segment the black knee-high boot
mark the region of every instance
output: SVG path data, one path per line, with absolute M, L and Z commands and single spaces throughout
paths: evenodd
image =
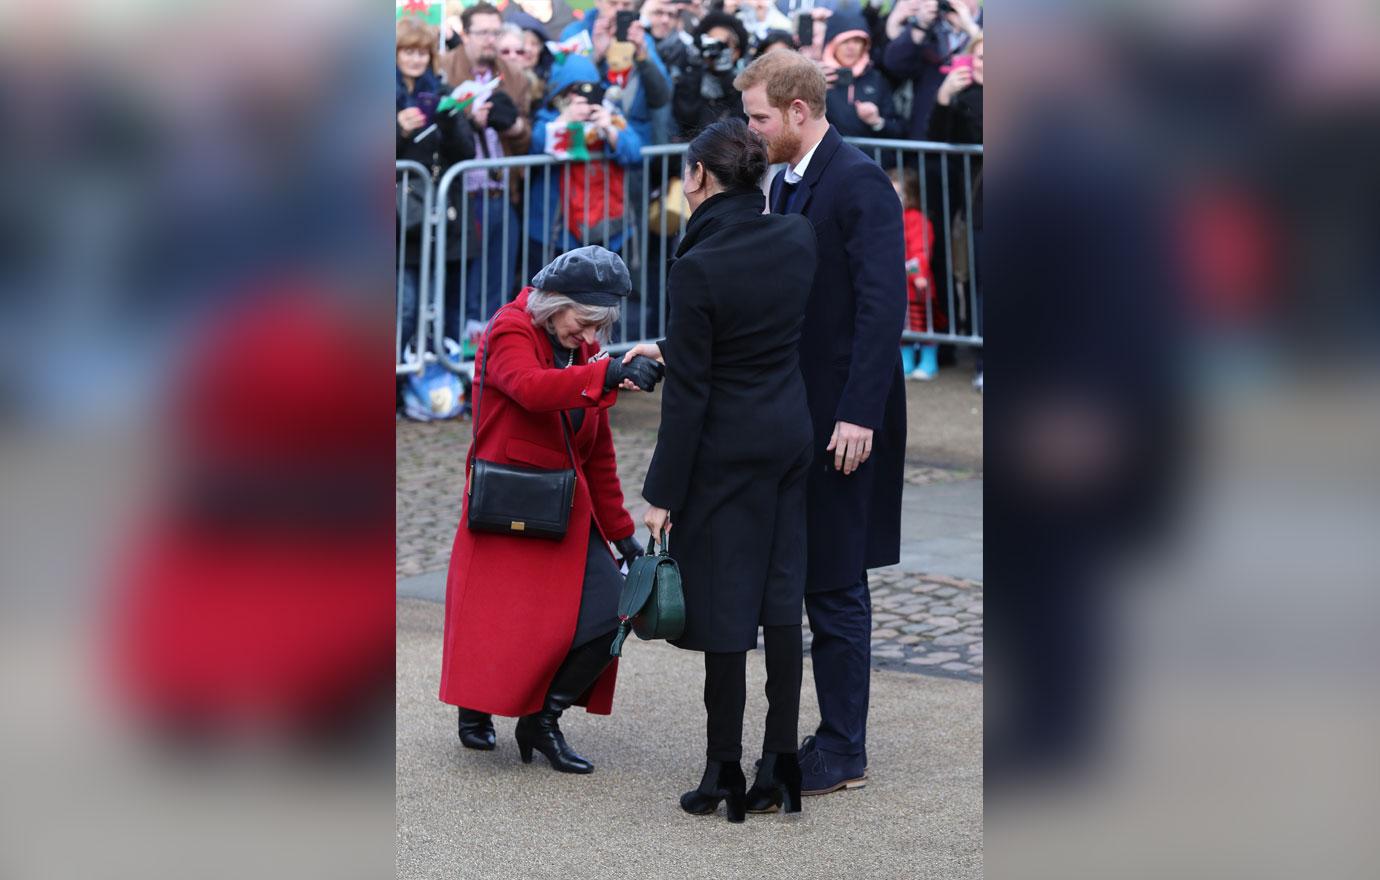
M 494 750 L 496 741 L 494 725 L 490 714 L 459 707 L 458 716 L 458 735 L 461 742 L 466 748 L 480 750 Z
M 520 718 L 515 728 L 515 736 L 523 763 L 531 763 L 533 749 L 545 755 L 553 768 L 561 772 L 586 774 L 593 771 L 593 765 L 568 746 L 558 724 L 562 712 L 570 707 L 600 676 L 612 660 L 610 649 L 615 631 L 611 631 L 571 650 L 553 677 L 544 705 L 537 713 Z

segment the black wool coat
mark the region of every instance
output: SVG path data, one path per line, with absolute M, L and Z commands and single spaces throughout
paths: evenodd
M 811 457 L 812 431 L 799 362 L 799 342 L 816 262 L 814 233 L 804 218 L 764 215 L 765 200 L 760 190 L 721 193 L 704 202 L 693 214 L 668 276 L 669 336 L 660 344 L 666 363 L 661 424 L 643 492 L 646 501 L 671 511 L 671 552 L 680 564 L 687 604 L 686 630 L 674 644 L 692 650 L 723 652 L 751 650 L 756 645 L 758 627 L 801 623 L 806 563 L 805 479 Z
M 902 208 L 888 177 L 874 161 L 847 143 L 832 125 L 814 152 L 804 176 L 787 202 L 780 173 L 770 187 L 773 212 L 802 214 L 812 223 L 817 239 L 818 263 L 801 338 L 801 364 L 813 425 L 815 454 L 808 481 L 808 593 L 841 589 L 858 581 L 865 570 L 899 562 L 901 502 L 906 428 L 904 381 L 899 358 L 899 340 L 906 323 L 906 282 Z M 825 450 L 838 421 L 874 429 L 872 456 L 850 476 L 834 469 L 834 454 Z

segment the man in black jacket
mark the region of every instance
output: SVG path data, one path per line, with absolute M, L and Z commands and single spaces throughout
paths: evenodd
M 807 483 L 808 563 L 805 603 L 813 635 L 812 658 L 822 723 L 801 746 L 802 793 L 820 794 L 863 785 L 866 777 L 866 725 L 870 672 L 871 605 L 865 570 L 899 562 L 900 514 L 906 425 L 904 389 L 898 347 L 907 308 L 903 225 L 900 204 L 885 173 L 859 150 L 847 144 L 825 118 L 825 81 L 817 66 L 795 52 L 773 52 L 758 59 L 737 80 L 751 127 L 768 140 L 769 161 L 790 163 L 771 188 L 771 211 L 802 214 L 812 221 L 817 237 L 818 264 L 801 339 L 801 365 L 815 437 L 815 458 Z

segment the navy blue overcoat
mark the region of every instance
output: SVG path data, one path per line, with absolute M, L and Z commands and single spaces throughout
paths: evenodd
M 871 158 L 847 143 L 832 125 L 813 155 L 802 180 L 791 192 L 780 173 L 771 186 L 770 203 L 774 213 L 801 213 L 812 222 L 817 238 L 818 264 L 802 330 L 800 360 L 814 432 L 815 455 L 808 479 L 808 593 L 842 589 L 859 580 L 865 569 L 898 563 L 906 425 L 904 382 L 898 345 L 906 320 L 906 283 L 902 207 L 889 178 Z M 874 444 L 871 458 L 850 476 L 835 470 L 833 454 L 825 451 L 837 420 L 874 429 Z

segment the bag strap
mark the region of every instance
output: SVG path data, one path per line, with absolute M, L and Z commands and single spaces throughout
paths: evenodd
M 618 629 L 610 648 L 610 656 L 621 657 L 621 648 L 633 624 L 633 618 L 638 615 L 651 597 L 657 570 L 665 553 L 664 543 L 661 554 L 656 553 L 656 535 L 649 532 L 649 554 L 631 564 L 620 597 L 618 611 Z
M 504 308 L 508 308 L 511 303 L 500 308 L 489 321 L 485 333 L 479 377 L 475 385 L 473 428 L 473 440 L 470 451 L 471 460 L 478 443 L 480 424 L 480 407 L 486 375 L 490 341 L 493 328 L 498 316 Z M 565 410 L 560 410 L 559 415 L 562 427 L 562 433 L 570 460 L 572 468 L 578 470 L 571 442 L 567 416 Z

